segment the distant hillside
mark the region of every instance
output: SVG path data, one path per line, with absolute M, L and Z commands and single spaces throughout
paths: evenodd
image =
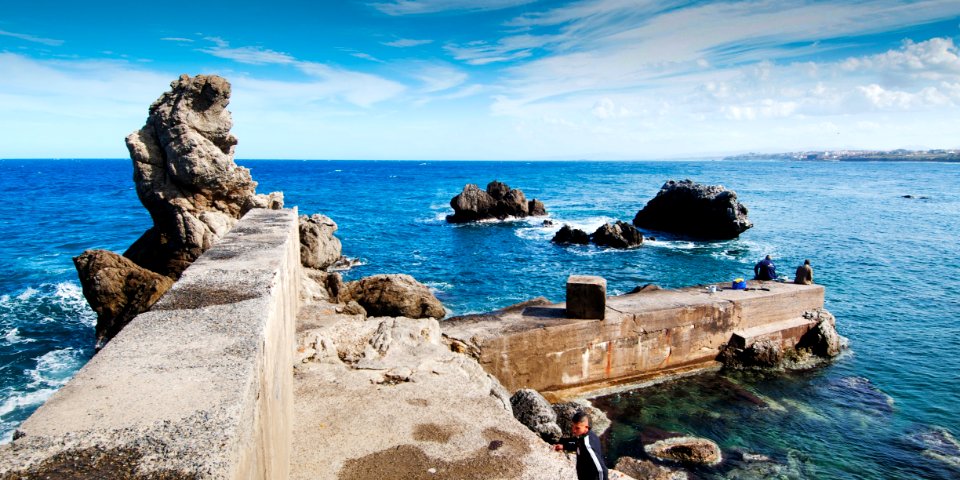
M 780 153 L 767 154 L 761 153 L 750 153 L 725 157 L 724 160 L 740 161 L 759 160 L 825 161 L 844 161 L 848 162 L 867 161 L 914 162 L 960 162 L 960 150 L 934 150 L 918 151 L 898 149 L 889 151 L 849 150 L 825 151 L 815 151 Z

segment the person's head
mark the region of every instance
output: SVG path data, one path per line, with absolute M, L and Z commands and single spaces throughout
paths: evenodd
M 766 255 L 765 258 L 767 260 L 771 260 L 771 256 L 770 255 Z
M 810 265 L 810 263 L 811 263 L 809 259 L 805 259 L 804 264 L 805 265 Z
M 573 435 L 578 437 L 587 434 L 591 427 L 591 421 L 590 417 L 586 412 L 578 411 L 571 417 L 571 432 Z

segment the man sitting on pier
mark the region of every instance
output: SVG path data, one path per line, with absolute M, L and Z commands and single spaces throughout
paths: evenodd
M 777 277 L 775 264 L 773 262 L 770 255 L 766 255 L 765 259 L 757 263 L 754 268 L 755 275 L 755 279 L 760 280 L 775 280 Z
M 582 411 L 578 411 L 571 417 L 571 432 L 573 437 L 561 438 L 559 444 L 554 445 L 555 451 L 577 452 L 576 470 L 579 480 L 608 480 L 608 472 L 602 454 L 598 437 L 591 429 L 592 423 L 588 414 Z
M 803 265 L 797 268 L 796 273 L 794 284 L 799 284 L 808 285 L 813 284 L 813 273 L 811 264 L 809 259 L 806 259 Z

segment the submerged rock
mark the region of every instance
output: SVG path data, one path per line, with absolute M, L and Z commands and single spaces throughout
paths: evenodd
M 590 236 L 582 230 L 573 228 L 568 225 L 563 225 L 559 231 L 555 235 L 551 241 L 557 244 L 570 244 L 587 245 L 590 241 Z
M 127 258 L 105 250 L 88 250 L 73 259 L 83 288 L 83 293 L 91 307 L 97 314 L 96 334 L 97 348 L 101 347 L 137 315 L 149 309 L 174 284 L 172 279 L 140 267 Z
M 674 437 L 655 442 L 644 446 L 645 453 L 658 460 L 690 465 L 716 465 L 722 461 L 722 455 L 719 446 L 714 442 L 708 439 L 693 437 Z
M 634 226 L 646 229 L 668 232 L 706 239 L 732 239 L 753 226 L 747 217 L 748 211 L 745 205 L 738 202 L 736 193 L 718 185 L 704 185 L 687 180 L 679 182 L 671 180 L 663 185 L 655 198 L 651 200 L 638 212 L 633 221 Z
M 226 79 L 213 75 L 200 75 L 193 77 L 183 75 L 171 84 L 171 89 L 151 104 L 145 126 L 125 139 L 133 162 L 136 190 L 142 204 L 149 211 L 154 224 L 123 254 L 141 266 L 161 274 L 176 278 L 197 258 L 232 228 L 241 216 L 252 208 L 282 208 L 282 193 L 276 192 L 259 196 L 248 169 L 235 164 L 233 157 L 237 139 L 230 132 L 232 121 L 227 107 L 232 87 Z
M 510 399 L 511 404 L 515 418 L 543 439 L 549 443 L 557 443 L 563 434 L 557 423 L 557 415 L 549 402 L 536 390 L 528 389 L 519 389 Z
M 960 443 L 947 429 L 940 427 L 936 427 L 931 429 L 915 433 L 909 436 L 909 441 L 921 450 L 923 455 L 945 463 L 955 468 L 960 469 Z
M 447 314 L 441 302 L 430 292 L 429 288 L 415 280 L 412 276 L 404 274 L 392 274 L 390 275 L 377 275 L 344 284 L 339 296 L 341 301 L 353 300 L 363 307 L 369 316 L 384 316 L 418 318 L 432 318 L 441 319 Z
M 637 480 L 688 480 L 687 472 L 670 469 L 664 466 L 658 465 L 648 460 L 639 460 L 632 457 L 624 456 L 619 459 L 614 468 L 614 469 L 623 473 Z
M 477 185 L 468 184 L 463 188 L 462 192 L 451 199 L 450 204 L 454 210 L 454 214 L 446 216 L 447 221 L 451 223 L 463 223 L 491 219 L 504 219 L 508 217 L 515 217 L 542 216 L 547 214 L 543 203 L 535 199 L 528 201 L 521 190 L 509 188 L 506 184 L 497 181 L 493 181 L 487 185 L 486 191 L 481 190 Z
M 625 249 L 637 247 L 643 244 L 643 236 L 634 226 L 621 221 L 613 223 L 607 223 L 598 228 L 590 237 L 592 242 L 598 246 Z

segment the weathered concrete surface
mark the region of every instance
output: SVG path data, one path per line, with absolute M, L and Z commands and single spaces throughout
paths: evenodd
M 296 210 L 251 210 L 220 242 L 197 259 L 152 310 L 136 317 L 67 384 L 21 425 L 15 441 L 0 448 L 0 476 L 45 478 L 52 473 L 57 479 L 92 471 L 81 459 L 97 460 L 125 471 L 97 470 L 99 478 L 146 478 L 277 479 L 289 476 L 293 387 L 291 371 L 300 269 L 299 244 Z
M 514 418 L 510 410 L 509 393 L 472 358 L 451 351 L 441 343 L 440 324 L 433 318 L 418 319 L 337 314 L 337 306 L 317 302 L 302 309 L 298 319 L 298 365 L 295 370 L 295 418 L 291 479 L 338 479 L 342 480 L 393 479 L 539 479 L 576 478 L 573 465 Z
M 566 289 L 566 316 L 578 319 L 604 319 L 606 307 L 606 280 L 598 276 L 570 275 L 567 280 Z
M 525 387 L 538 390 L 552 402 L 623 384 L 631 384 L 666 375 L 679 375 L 720 366 L 715 360 L 721 347 L 729 342 L 733 333 L 802 318 L 803 313 L 823 308 L 824 293 L 823 286 L 749 282 L 750 290 L 730 290 L 719 284 L 717 293 L 709 293 L 702 287 L 650 291 L 607 298 L 605 320 L 582 320 L 567 318 L 564 303 L 457 318 L 443 322 L 443 332 L 454 349 L 470 353 L 511 392 Z M 782 340 L 796 342 L 805 331 L 802 326 L 779 334 Z

